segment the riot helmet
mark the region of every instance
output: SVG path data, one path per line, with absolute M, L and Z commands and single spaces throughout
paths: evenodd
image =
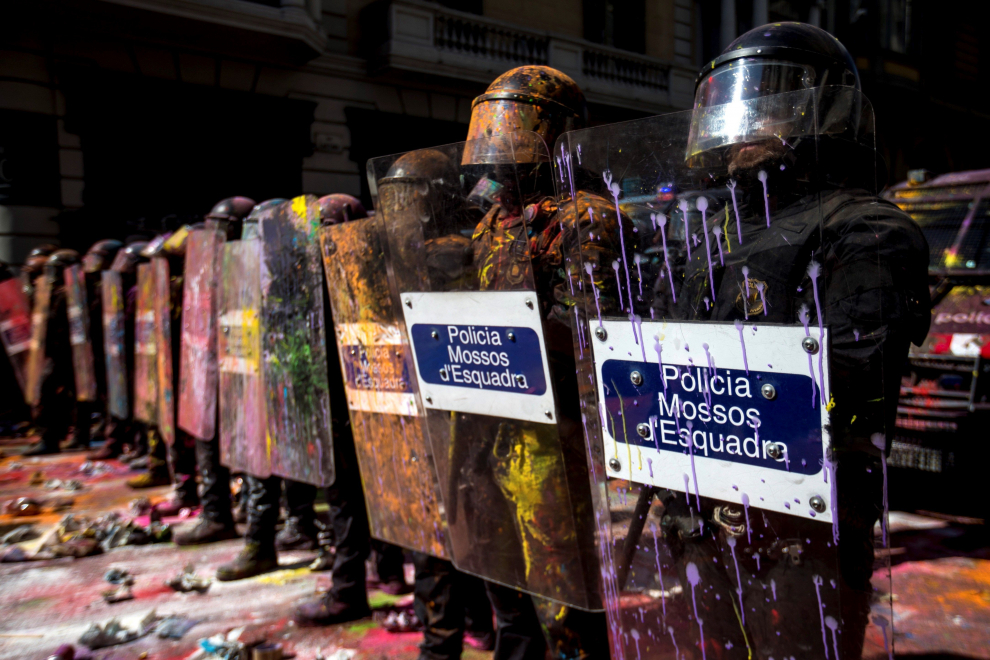
M 326 225 L 338 224 L 368 217 L 367 213 L 360 201 L 351 195 L 343 194 L 332 194 L 323 197 L 318 200 L 320 206 L 321 224 Z
M 83 269 L 85 273 L 96 273 L 109 268 L 119 250 L 123 247 L 123 243 L 114 239 L 104 239 L 93 244 L 82 259 Z
M 153 238 L 141 252 L 141 256 L 149 258 L 159 255 L 162 251 L 164 245 L 171 235 L 171 231 L 158 235 Z
M 260 203 L 254 206 L 248 216 L 244 218 L 240 240 L 248 240 L 258 238 L 259 234 L 258 229 L 258 225 L 260 218 L 271 210 L 287 201 L 285 198 L 273 198 Z
M 35 276 L 39 273 L 47 262 L 49 256 L 60 248 L 53 244 L 42 244 L 32 249 L 27 256 L 22 271 L 30 277 Z
M 522 66 L 503 73 L 488 88 L 485 93 L 474 99 L 466 146 L 462 158 L 462 165 L 541 162 L 540 155 L 552 149 L 558 136 L 567 131 L 582 128 L 586 119 L 586 105 L 584 95 L 573 79 L 558 70 L 545 66 Z M 537 133 L 546 144 L 546 150 L 534 146 L 528 148 L 498 140 L 484 139 L 515 133 L 522 131 Z
M 77 251 L 70 249 L 59 249 L 51 254 L 46 263 L 46 274 L 50 281 L 57 285 L 61 283 L 62 274 L 66 268 L 80 263 L 80 256 Z
M 144 241 L 137 241 L 129 244 L 118 252 L 111 266 L 110 270 L 122 273 L 135 273 L 137 264 L 147 262 L 147 258 L 141 252 L 147 247 L 148 243 Z
M 234 197 L 226 198 L 217 203 L 204 218 L 207 222 L 215 222 L 226 234 L 227 241 L 241 236 L 242 222 L 249 214 L 255 205 L 255 201 L 246 197 L 236 196 Z
M 429 149 L 410 152 L 403 155 L 394 162 L 384 176 L 377 183 L 378 194 L 383 212 L 387 214 L 404 213 L 415 213 L 424 225 L 444 215 L 442 209 L 449 209 L 458 197 L 460 182 L 458 170 L 450 159 L 441 151 Z
M 697 79 L 686 159 L 691 166 L 700 166 L 722 158 L 748 160 L 739 153 L 762 143 L 778 157 L 785 151 L 796 149 L 805 136 L 819 136 L 858 141 L 861 112 L 860 82 L 855 62 L 844 46 L 832 35 L 818 27 L 796 22 L 783 22 L 758 27 L 737 38 L 717 57 L 704 67 Z M 747 159 L 759 158 L 750 154 Z
M 241 220 L 247 216 L 255 205 L 254 200 L 246 197 L 236 196 L 234 197 L 226 198 L 217 203 L 205 217 L 206 220 L 234 221 Z

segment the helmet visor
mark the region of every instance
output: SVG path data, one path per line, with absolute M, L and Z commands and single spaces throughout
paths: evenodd
M 704 152 L 734 144 L 773 138 L 785 139 L 814 133 L 816 120 L 813 112 L 808 112 L 813 100 L 815 73 L 811 67 L 799 64 L 769 60 L 737 60 L 713 73 L 700 82 L 696 93 L 687 154 L 689 161 Z
M 566 113 L 561 107 L 540 105 L 506 99 L 493 99 L 477 103 L 473 109 L 468 136 L 462 158 L 462 165 L 479 164 L 513 164 L 542 162 L 546 160 L 547 147 L 553 145 L 560 134 L 575 127 L 576 116 Z M 535 135 L 524 139 L 499 139 L 499 137 L 518 132 L 532 132 L 542 137 L 542 144 L 538 144 Z

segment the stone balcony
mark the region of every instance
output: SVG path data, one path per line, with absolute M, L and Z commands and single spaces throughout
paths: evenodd
M 321 11 L 321 0 L 84 0 L 79 4 L 98 11 L 100 5 L 114 5 L 113 18 L 139 28 L 143 35 L 173 41 L 176 35 L 182 35 L 186 42 L 197 44 L 208 43 L 213 47 L 229 48 L 266 59 L 299 64 L 310 60 L 323 52 L 327 43 L 327 38 L 318 23 Z
M 580 85 L 589 102 L 653 113 L 690 108 L 696 71 L 682 65 L 553 33 L 534 31 L 513 24 L 448 9 L 435 4 L 416 0 L 381 0 L 367 10 L 361 20 L 371 72 L 393 69 L 419 72 L 486 83 L 509 68 L 525 64 L 548 65 L 567 73 Z

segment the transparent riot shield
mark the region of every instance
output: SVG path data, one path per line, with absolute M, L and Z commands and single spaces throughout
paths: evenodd
M 574 334 L 582 388 L 582 414 L 595 491 L 595 514 L 613 658 L 833 658 L 888 657 L 892 641 L 889 565 L 873 547 L 886 542 L 885 480 L 901 364 L 925 314 L 927 247 L 910 218 L 875 196 L 872 112 L 869 103 L 851 88 L 819 88 L 567 133 L 556 146 L 558 196 L 578 221 L 568 238 L 564 265 L 580 322 Z M 592 197 L 613 208 L 608 219 L 587 209 Z
M 387 248 L 389 271 L 407 329 L 446 513 L 453 561 L 460 570 L 560 603 L 584 609 L 600 608 L 592 537 L 581 521 L 590 518 L 590 494 L 579 421 L 569 411 L 577 406 L 577 394 L 565 401 L 554 391 L 574 380 L 569 328 L 556 322 L 543 326 L 551 302 L 541 281 L 548 269 L 535 268 L 528 234 L 544 228 L 527 225 L 537 205 L 552 202 L 553 190 L 545 145 L 529 132 L 370 160 L 369 176 Z M 485 164 L 473 164 L 473 154 L 486 153 Z
M 67 306 L 73 361 L 73 366 L 77 401 L 96 401 L 97 389 L 94 368 L 94 359 L 90 328 L 90 322 L 85 279 L 81 266 L 73 265 L 64 270 L 64 276 L 67 300 Z
M 153 310 L 153 331 L 155 339 L 157 366 L 156 370 L 157 380 L 156 390 L 157 394 L 158 429 L 165 444 L 171 446 L 175 440 L 175 399 L 173 375 L 172 336 L 172 320 L 173 304 L 170 265 L 167 258 L 157 256 L 151 259 L 153 286 L 152 306 Z
M 229 468 L 262 478 L 270 475 L 271 469 L 267 439 L 267 414 L 261 366 L 261 336 L 260 329 L 261 289 L 260 272 L 261 242 L 256 239 L 229 241 L 224 245 L 221 269 L 218 320 L 220 331 L 218 335 L 220 434 L 221 462 Z
M 101 280 L 102 306 L 106 369 L 108 406 L 110 414 L 120 420 L 130 419 L 129 406 L 129 396 L 127 384 L 127 363 L 125 351 L 125 302 L 121 273 L 113 271 L 103 271 Z
M 24 292 L 22 283 L 17 277 L 0 282 L 0 339 L 13 367 L 14 372 L 22 391 L 26 391 L 27 375 L 27 363 L 30 352 L 31 326 L 31 304 Z
M 31 316 L 31 334 L 27 368 L 27 387 L 25 391 L 25 402 L 32 406 L 40 404 L 41 387 L 48 367 L 48 361 L 46 353 L 46 339 L 52 289 L 52 282 L 46 273 L 49 267 L 45 266 L 46 274 L 36 278 L 34 285 L 34 303 Z
M 186 250 L 179 374 L 178 426 L 195 437 L 204 440 L 211 440 L 215 435 L 217 388 L 216 336 L 216 315 L 219 261 L 225 236 L 219 229 L 207 227 L 191 230 L 186 243 Z
M 155 287 L 153 266 L 150 262 L 137 265 L 137 294 L 135 306 L 134 383 L 134 419 L 154 425 L 158 424 L 158 374 L 157 339 L 155 331 L 155 316 L 154 301 Z
M 412 358 L 389 287 L 378 217 L 320 228 L 320 240 L 334 324 L 333 328 L 350 415 L 351 425 L 373 537 L 437 557 L 449 559 L 446 540 L 447 528 L 438 496 L 438 481 L 413 376 Z
M 323 279 L 317 232 L 320 220 L 317 199 L 312 196 L 301 196 L 277 207 L 272 215 L 259 220 L 259 233 L 262 246 L 261 269 L 261 317 L 262 351 L 272 474 L 319 486 L 333 484 L 334 476 L 325 331 Z

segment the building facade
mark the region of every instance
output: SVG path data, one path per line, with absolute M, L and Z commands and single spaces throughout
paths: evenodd
M 82 250 L 99 238 L 152 234 L 198 218 L 224 196 L 247 195 L 257 200 L 301 194 L 351 193 L 369 200 L 364 165 L 372 157 L 465 139 L 472 101 L 501 72 L 522 64 L 547 64 L 569 73 L 586 93 L 592 122 L 610 122 L 689 107 L 696 73 L 692 0 L 642 0 L 618 7 L 610 2 L 495 0 L 435 3 L 416 0 L 37 0 L 0 9 L 0 173 L 0 259 L 17 264 L 32 246 L 47 240 Z

